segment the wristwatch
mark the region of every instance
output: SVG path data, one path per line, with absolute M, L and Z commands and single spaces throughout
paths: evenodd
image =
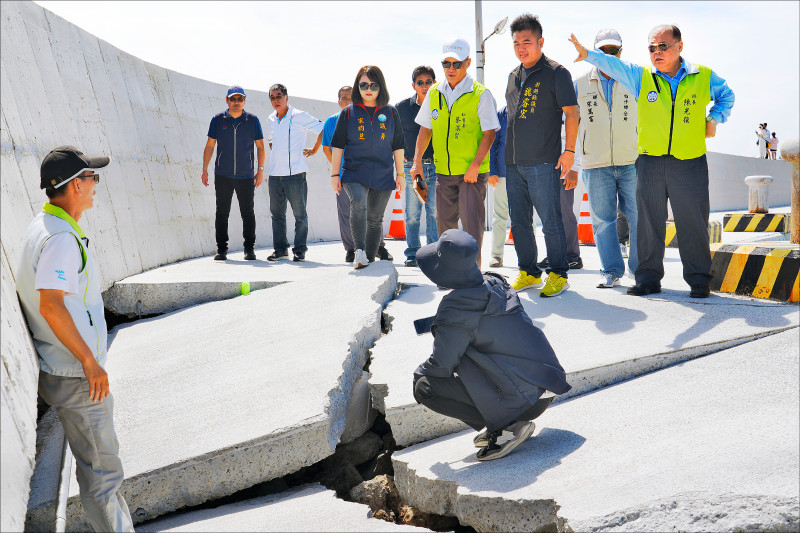
M 258 168 L 258 170 L 263 170 L 266 168 L 262 166 L 260 166 L 256 168 Z

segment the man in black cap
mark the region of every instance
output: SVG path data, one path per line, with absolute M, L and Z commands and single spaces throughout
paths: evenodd
M 414 394 L 416 401 L 443 415 L 460 419 L 477 431 L 487 428 L 474 438 L 478 461 L 484 461 L 503 458 L 525 441 L 536 429 L 532 420 L 541 415 L 554 398 L 553 394 L 562 394 L 570 390 L 565 373 L 542 331 L 533 324 L 523 308 L 516 293 L 501 276 L 491 272 L 481 273 L 476 262 L 480 247 L 472 236 L 460 230 L 451 229 L 444 232 L 437 242 L 423 247 L 416 254 L 418 266 L 435 284 L 454 289 L 442 299 L 430 328 L 434 338 L 433 354 L 414 372 Z
M 125 501 L 119 489 L 124 477 L 113 421 L 113 402 L 105 369 L 107 350 L 107 331 L 100 285 L 88 240 L 78 224 L 83 212 L 91 208 L 100 175 L 92 170 L 104 167 L 110 162 L 108 157 L 89 158 L 72 146 L 60 146 L 49 153 L 42 162 L 40 187 L 44 189 L 49 201 L 26 229 L 20 263 L 16 273 L 17 290 L 34 342 L 40 366 L 38 390 L 44 401 L 56 408 L 77 465 L 77 476 L 83 507 L 95 531 L 133 531 L 132 521 Z
M 238 86 L 233 86 L 228 89 L 226 98 L 227 110 L 214 116 L 209 126 L 207 143 L 204 149 L 201 180 L 204 186 L 208 187 L 208 174 L 207 170 L 216 146 L 217 154 L 214 167 L 216 202 L 215 229 L 217 248 L 216 260 L 226 260 L 228 248 L 228 220 L 234 191 L 236 192 L 243 224 L 244 260 L 255 260 L 256 221 L 254 209 L 254 190 L 262 184 L 265 158 L 265 150 L 261 125 L 257 116 L 244 111 L 246 96 L 244 90 Z M 257 147 L 258 169 L 254 169 L 253 144 Z

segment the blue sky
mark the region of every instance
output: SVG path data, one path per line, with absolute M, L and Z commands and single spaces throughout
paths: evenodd
M 471 1 L 381 2 L 164 2 L 108 2 L 38 1 L 40 5 L 127 52 L 165 68 L 223 84 L 240 84 L 247 88 L 264 91 L 274 82 L 284 83 L 292 95 L 333 101 L 339 86 L 352 83 L 359 66 L 376 63 L 385 73 L 393 103 L 412 94 L 410 75 L 415 66 L 426 63 L 440 73 L 439 55 L 443 41 L 456 36 L 464 37 L 475 50 L 475 3 Z M 685 59 L 708 65 L 727 81 L 737 95 L 730 121 L 718 128 L 718 136 L 707 143 L 711 151 L 756 156 L 754 128 L 765 120 L 782 140 L 800 135 L 800 25 L 800 2 L 679 2 L 520 2 L 486 1 L 482 2 L 484 38 L 497 21 L 508 15 L 509 20 L 527 10 L 539 16 L 544 28 L 544 53 L 567 67 L 576 77 L 590 68 L 585 63 L 573 64 L 576 53 L 567 39 L 572 31 L 584 45 L 591 45 L 600 27 L 615 27 L 623 36 L 623 58 L 642 64 L 649 62 L 646 46 L 649 29 L 660 23 L 677 23 L 683 34 Z M 485 82 L 502 107 L 508 72 L 517 65 L 508 31 L 486 41 Z

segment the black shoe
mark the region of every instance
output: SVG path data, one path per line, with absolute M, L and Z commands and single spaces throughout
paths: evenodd
M 305 259 L 305 253 L 303 252 L 293 252 L 293 261 L 296 262 L 303 262 Z
M 288 253 L 286 252 L 279 253 L 278 251 L 274 251 L 267 259 L 269 261 L 279 261 L 285 258 L 288 258 Z
M 641 296 L 651 294 L 660 293 L 661 289 L 660 285 L 651 285 L 639 284 L 637 283 L 627 289 L 627 295 Z
M 568 263 L 569 269 L 572 270 L 582 269 L 583 268 L 583 264 L 582 260 L 579 256 L 575 261 L 572 261 Z
M 353 250 L 347 250 L 345 260 L 346 263 L 353 263 L 355 259 L 355 251 Z
M 245 249 L 244 255 L 244 259 L 248 261 L 251 261 L 256 260 L 256 256 L 253 249 Z
M 710 290 L 708 286 L 704 285 L 691 285 L 690 298 L 708 298 L 710 294 Z
M 538 263 L 537 264 L 538 267 L 544 269 L 549 267 L 549 261 L 547 257 Z
M 227 259 L 227 252 L 225 251 L 220 251 L 214 256 L 214 260 L 219 261 L 223 261 Z
M 409 258 L 405 260 L 404 265 L 407 267 L 415 267 L 419 266 L 415 258 Z
M 379 260 L 385 260 L 392 261 L 393 257 L 383 245 L 381 245 L 378 250 L 377 253 Z

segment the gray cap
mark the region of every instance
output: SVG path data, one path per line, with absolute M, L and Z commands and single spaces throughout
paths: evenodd
M 599 31 L 596 36 L 594 46 L 595 48 L 599 48 L 603 46 L 613 46 L 622 47 L 622 39 L 619 33 L 615 29 L 605 28 Z

